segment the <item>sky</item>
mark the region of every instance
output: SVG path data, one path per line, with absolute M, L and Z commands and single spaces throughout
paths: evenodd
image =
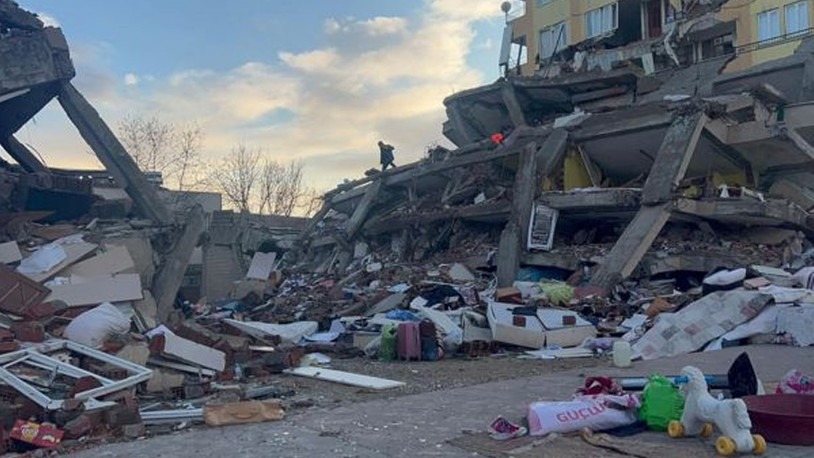
M 238 144 L 262 149 L 264 156 L 277 161 L 303 160 L 307 184 L 324 191 L 344 180 L 358 178 L 369 168 L 378 166 L 378 139 L 396 146 L 396 164 L 419 160 L 429 145 L 448 144 L 441 132 L 445 114 L 442 100 L 455 92 L 491 82 L 498 77 L 497 61 L 504 20 L 500 0 L 198 0 L 18 0 L 22 7 L 39 14 L 46 24 L 60 26 L 68 39 L 77 75 L 73 81 L 115 131 L 123 117 L 135 114 L 181 125 L 197 122 L 205 133 L 204 156 L 214 164 Z M 18 132 L 18 139 L 34 148 L 51 167 L 102 168 L 54 101 Z

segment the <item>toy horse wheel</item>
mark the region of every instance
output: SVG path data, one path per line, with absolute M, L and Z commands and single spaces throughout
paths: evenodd
M 668 435 L 673 438 L 678 438 L 683 436 L 685 430 L 683 425 L 680 421 L 674 420 L 669 422 L 668 427 Z
M 722 436 L 717 439 L 715 444 L 718 454 L 725 456 L 733 455 L 736 451 L 736 445 L 734 440 L 726 436 Z
M 754 446 L 753 453 L 757 455 L 764 454 L 767 450 L 767 444 L 763 436 L 759 435 L 752 435 L 755 444 Z
M 714 431 L 714 429 L 713 424 L 709 423 L 705 423 L 704 426 L 699 435 L 700 437 L 705 438 L 711 437 Z

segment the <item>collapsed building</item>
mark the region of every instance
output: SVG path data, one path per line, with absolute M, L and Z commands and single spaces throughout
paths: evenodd
M 323 206 L 313 219 L 250 215 L 222 211 L 218 196 L 200 193 L 176 200 L 151 184 L 92 106 L 70 82 L 75 73 L 63 34 L 6 0 L 0 2 L 0 145 L 17 164 L 5 163 L 0 171 L 0 216 L 3 220 L 0 283 L 15 293 L 0 299 L 0 395 L 14 404 L 13 418 L 52 419 L 74 439 L 88 433 L 92 420 L 69 406 L 115 412 L 106 419 L 138 438 L 145 423 L 201 421 L 212 394 L 234 394 L 236 387 L 212 382 L 235 381 L 244 400 L 276 395 L 275 387 L 245 384 L 284 372 L 347 383 L 347 374 L 298 366 L 304 353 L 323 351 L 342 358 L 380 349 L 386 329 L 406 317 L 432 322 L 431 343 L 477 355 L 494 351 L 493 342 L 537 349 L 549 344 L 570 348 L 599 333 L 618 332 L 618 323 L 664 296 L 675 311 L 697 297 L 701 280 L 715 269 L 754 266 L 767 275 L 814 261 L 808 238 L 812 233 L 814 143 L 814 41 L 800 33 L 767 43 L 794 49 L 761 63 L 735 38 L 717 40 L 735 25 L 718 21 L 723 3 L 611 2 L 584 13 L 587 40 L 559 27 L 550 53 L 516 67 L 506 63 L 506 75 L 495 83 L 454 94 L 444 101 L 448 119 L 441 128 L 454 147 L 433 147 L 420 161 L 344 183 L 325 195 Z M 51 169 L 13 135 L 54 97 L 107 170 L 101 172 Z M 133 311 L 113 338 L 99 343 L 107 353 L 85 347 L 89 340 L 66 329 L 114 306 Z M 557 280 L 573 289 L 573 295 L 555 300 L 554 288 L 539 306 L 517 287 L 519 281 Z M 503 323 L 490 310 L 497 300 L 533 310 L 544 324 L 534 329 L 508 309 Z M 506 47 L 529 44 L 516 32 L 525 21 L 533 31 L 539 11 L 536 3 L 508 27 Z M 26 272 L 21 267 L 52 249 L 66 253 L 56 264 Z M 35 369 L 64 373 L 33 389 L 28 360 Z M 400 382 L 352 376 L 357 386 L 387 390 Z M 65 351 L 84 364 L 58 362 Z M 87 389 L 75 388 L 87 376 L 95 380 Z M 140 410 L 135 394 L 153 403 Z M 43 342 L 46 333 L 69 340 Z M 659 356 L 651 337 L 647 354 Z M 641 20 L 624 22 L 639 8 Z
M 786 45 L 793 37 L 796 47 L 788 55 L 737 71 L 727 71 L 746 60 L 744 47 L 711 59 L 698 59 L 690 51 L 701 32 L 729 30 L 717 20 L 721 2 L 697 2 L 682 10 L 664 2 L 672 10 L 671 30 L 646 39 L 630 31 L 640 25 L 613 19 L 614 27 L 597 37 L 557 51 L 536 68 L 528 64 L 509 69 L 505 77 L 492 84 L 454 94 L 444 101 L 448 116 L 442 132 L 457 148 L 432 150 L 419 162 L 344 184 L 326 196 L 322 223 L 311 225 L 310 259 L 322 269 L 343 268 L 352 257 L 354 242 L 371 239 L 400 246 L 402 255 L 422 253 L 471 226 L 492 234 L 499 287 L 513 284 L 521 267 L 561 271 L 563 280 L 577 271 L 593 286 L 608 293 L 623 280 L 707 273 L 716 268 L 756 264 L 787 265 L 799 254 L 813 227 L 809 211 L 814 205 L 811 183 L 814 134 L 810 113 L 814 102 L 810 69 L 814 61 L 814 42 L 799 33 L 763 45 Z M 525 16 L 509 24 L 507 38 L 517 43 L 517 22 L 529 21 L 540 7 L 528 4 Z M 620 19 L 625 8 L 621 1 L 617 13 Z M 492 141 L 495 132 L 506 138 Z

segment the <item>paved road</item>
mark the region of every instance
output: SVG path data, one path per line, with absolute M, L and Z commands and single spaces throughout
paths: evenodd
M 567 399 L 582 382 L 585 375 L 646 375 L 654 371 L 671 374 L 678 373 L 684 365 L 693 364 L 708 372 L 724 373 L 742 349 L 735 348 L 662 360 L 634 363 L 633 368 L 608 370 L 605 374 L 583 374 L 573 371 L 372 401 L 330 409 L 316 409 L 295 415 L 283 422 L 219 428 L 205 428 L 128 443 L 109 444 L 72 455 L 76 458 L 107 457 L 112 458 L 140 456 L 205 458 L 227 456 L 231 458 L 272 456 L 289 457 L 372 457 L 393 456 L 470 457 L 474 454 L 446 444 L 448 440 L 461 436 L 463 431 L 482 430 L 497 414 L 516 419 L 524 415 L 529 403 L 538 400 Z M 814 374 L 814 350 L 777 346 L 756 346 L 748 350 L 759 377 L 766 382 L 778 381 L 791 367 Z M 800 458 L 814 456 L 814 448 L 786 447 L 769 444 L 768 457 Z M 641 435 L 642 440 L 647 440 L 648 435 Z

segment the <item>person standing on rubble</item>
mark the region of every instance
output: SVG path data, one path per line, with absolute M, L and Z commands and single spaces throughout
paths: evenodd
M 379 140 L 378 145 L 380 149 L 380 162 L 382 166 L 382 171 L 384 171 L 391 166 L 395 168 L 396 166 L 394 162 L 394 147 Z

